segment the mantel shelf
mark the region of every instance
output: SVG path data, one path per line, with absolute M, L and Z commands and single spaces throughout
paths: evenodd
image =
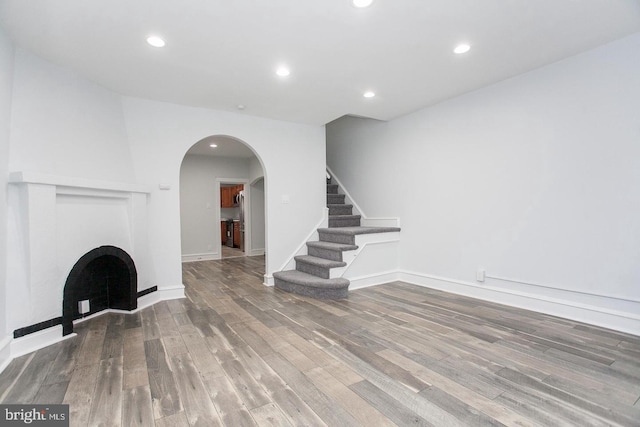
M 33 184 L 50 185 L 60 187 L 66 187 L 88 189 L 150 194 L 149 189 L 144 185 L 121 182 L 95 180 L 83 178 L 53 175 L 26 171 L 10 172 L 8 182 L 12 184 Z

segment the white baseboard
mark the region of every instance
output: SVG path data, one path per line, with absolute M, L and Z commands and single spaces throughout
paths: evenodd
M 58 325 L 23 336 L 19 338 L 5 337 L 0 343 L 0 372 L 2 372 L 11 361 L 15 358 L 32 352 L 72 337 L 77 335 L 73 333 L 65 336 L 62 335 L 62 325 Z M 184 298 L 184 285 L 180 285 L 169 288 L 163 288 L 138 298 L 138 307 L 134 310 L 130 311 L 110 309 L 104 310 L 84 318 L 75 320 L 74 324 L 83 322 L 107 313 L 117 313 L 130 314 L 135 313 L 158 302 L 165 300 Z
M 396 271 L 389 271 L 387 272 L 377 273 L 375 274 L 353 278 L 349 278 L 350 283 L 349 288 L 350 290 L 354 290 L 382 284 L 397 281 L 400 274 Z
M 265 255 L 265 249 L 263 248 L 259 249 L 252 249 L 248 255 L 249 256 L 260 256 Z
M 263 283 L 266 286 L 274 286 L 275 284 L 274 276 L 265 274 L 266 275 L 263 275 L 264 280 Z
M 138 308 L 132 312 L 136 312 L 142 309 L 161 301 L 168 300 L 176 299 L 185 298 L 184 289 L 185 289 L 184 285 L 176 286 L 175 287 L 158 289 L 157 291 L 151 293 L 138 298 Z
M 191 262 L 202 261 L 217 260 L 221 259 L 220 253 L 216 252 L 212 252 L 210 253 L 192 254 L 188 254 L 182 255 L 182 262 Z
M 576 321 L 607 328 L 635 335 L 640 337 L 640 307 L 639 303 L 637 309 L 630 312 L 612 309 L 610 298 L 599 297 L 601 304 L 597 304 L 598 299 L 591 298 L 596 304 L 587 304 L 579 302 L 582 296 L 579 292 L 563 291 L 563 298 L 544 296 L 534 286 L 524 291 L 520 290 L 516 291 L 499 287 L 462 281 L 453 279 L 406 271 L 400 271 L 397 280 L 412 284 L 515 307 L 534 311 Z
M 77 335 L 73 333 L 65 336 L 62 335 L 62 325 L 57 325 L 22 337 L 13 339 L 10 346 L 11 348 L 11 357 L 12 359 L 32 352 L 42 348 L 70 338 Z

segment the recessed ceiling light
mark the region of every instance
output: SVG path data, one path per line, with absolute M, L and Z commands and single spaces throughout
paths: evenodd
M 146 39 L 148 44 L 154 47 L 164 47 L 165 45 L 165 41 L 161 38 L 157 36 L 150 36 Z
M 208 145 L 212 148 L 217 148 L 218 146 L 217 144 L 213 143 L 212 143 Z
M 238 110 L 244 110 L 246 108 L 245 105 L 241 104 L 238 104 L 237 107 Z
M 363 96 L 366 98 L 371 98 L 375 97 L 375 93 L 371 91 L 368 91 L 363 94 Z
M 469 51 L 471 47 L 469 44 L 459 44 L 454 48 L 453 52 L 457 54 L 461 54 L 465 53 Z
M 290 75 L 290 69 L 284 66 L 280 66 L 276 71 L 276 74 L 281 77 L 286 77 Z
M 369 6 L 372 4 L 373 0 L 352 0 L 352 5 L 359 8 L 364 8 Z

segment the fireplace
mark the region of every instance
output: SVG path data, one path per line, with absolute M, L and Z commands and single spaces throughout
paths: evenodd
M 80 258 L 73 267 L 66 281 L 64 288 L 62 321 L 63 335 L 67 335 L 73 332 L 73 321 L 82 317 L 100 312 L 106 309 L 115 309 L 131 311 L 137 308 L 137 272 L 132 258 L 122 249 L 112 246 L 103 246 L 92 250 Z M 88 301 L 88 311 L 81 313 L 79 306 L 79 301 Z
M 10 210 L 9 243 L 14 249 L 9 254 L 9 281 L 12 285 L 7 289 L 7 313 L 8 325 L 14 332 L 14 339 L 22 339 L 14 345 L 32 349 L 73 333 L 73 321 L 81 317 L 113 309 L 131 311 L 157 298 L 156 290 L 148 247 L 148 215 L 149 191 L 143 186 L 125 183 L 97 181 L 88 179 L 47 175 L 29 172 L 15 172 L 10 174 L 9 201 Z M 89 300 L 83 304 L 82 315 L 78 307 L 78 302 Z M 137 299 L 147 297 L 142 302 Z

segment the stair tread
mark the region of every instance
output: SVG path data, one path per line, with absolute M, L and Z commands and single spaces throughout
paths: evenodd
M 360 219 L 361 217 L 361 215 L 329 215 L 329 218 L 332 219 Z
M 338 203 L 327 203 L 327 207 L 331 208 L 332 207 L 336 207 L 353 208 L 353 206 L 352 204 Z
M 323 279 L 316 276 L 295 270 L 286 270 L 288 271 L 274 272 L 273 274 L 274 278 L 287 281 L 299 285 L 320 288 L 342 288 L 350 285 L 349 279 L 341 278 Z
M 319 228 L 318 233 L 335 234 L 352 235 L 373 234 L 377 233 L 398 232 L 402 230 L 398 227 L 338 227 L 334 228 Z
M 300 255 L 293 258 L 297 261 L 303 262 L 317 266 L 327 268 L 334 268 L 346 266 L 346 262 L 336 261 L 309 255 Z
M 339 251 L 346 251 L 359 249 L 357 245 L 353 245 L 338 243 L 319 241 L 313 241 L 311 242 L 307 242 L 307 246 L 310 246 L 318 248 Z

